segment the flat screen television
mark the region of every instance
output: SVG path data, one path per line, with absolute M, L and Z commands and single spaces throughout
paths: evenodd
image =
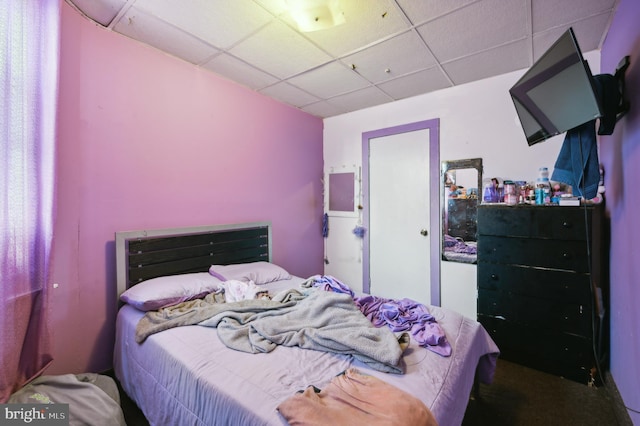
M 602 116 L 601 106 L 595 92 L 593 78 L 587 62 L 584 60 L 573 31 L 570 27 L 533 65 L 510 90 L 512 99 L 529 146 L 579 126 Z

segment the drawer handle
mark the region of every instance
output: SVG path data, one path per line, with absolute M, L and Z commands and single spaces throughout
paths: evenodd
M 498 276 L 495 274 L 491 274 L 491 278 L 492 280 L 496 281 L 498 280 Z
M 573 258 L 572 257 L 570 253 L 563 253 L 563 258 L 568 260 L 569 259 Z
M 571 228 L 572 226 L 572 224 L 570 222 L 564 221 L 562 225 L 565 228 Z

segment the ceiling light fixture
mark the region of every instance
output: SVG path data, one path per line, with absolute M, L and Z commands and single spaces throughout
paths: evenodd
M 345 18 L 339 0 L 287 0 L 288 9 L 291 16 L 297 24 L 298 28 L 301 32 L 311 32 L 330 28 L 345 23 Z

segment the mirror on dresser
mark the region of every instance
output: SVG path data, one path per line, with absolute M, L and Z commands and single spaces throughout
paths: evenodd
M 479 192 L 481 188 L 483 167 L 481 158 L 442 161 L 441 169 L 442 201 L 442 243 L 441 248 L 442 260 L 466 263 L 477 263 L 477 209 L 479 201 Z

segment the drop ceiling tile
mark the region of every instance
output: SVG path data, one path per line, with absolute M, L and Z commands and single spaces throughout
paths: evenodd
M 527 37 L 527 17 L 526 0 L 482 0 L 418 27 L 419 32 L 438 60 L 444 62 L 459 58 L 515 40 Z
M 228 54 L 220 54 L 203 64 L 203 67 L 218 74 L 255 90 L 258 90 L 275 83 L 279 80 L 278 79 Z
M 127 0 L 73 0 L 74 5 L 87 16 L 106 27 L 108 26 L 118 13 L 121 8 L 126 4 Z
M 529 44 L 528 40 L 522 40 L 501 47 L 489 50 L 454 61 L 442 65 L 444 70 L 456 85 L 462 84 L 526 68 L 530 65 Z
M 316 47 L 291 28 L 279 21 L 274 21 L 262 29 L 252 37 L 245 40 L 229 50 L 231 54 L 275 76 L 282 78 L 287 78 L 330 61 L 331 57 Z
M 300 107 L 314 103 L 319 101 L 320 99 L 312 95 L 305 92 L 300 89 L 285 82 L 281 82 L 272 86 L 270 86 L 260 91 L 261 93 L 281 101 L 297 107 Z
M 333 62 L 292 78 L 287 81 L 307 92 L 312 94 L 320 98 L 329 98 L 344 93 L 360 89 L 368 86 L 369 84 L 365 79 L 349 68 L 337 62 Z
M 394 101 L 391 97 L 376 87 L 369 87 L 349 93 L 330 98 L 331 103 L 344 108 L 348 111 L 353 111 L 362 109 L 386 103 Z
M 579 45 L 582 51 L 584 52 L 601 49 L 604 39 L 604 35 L 608 31 L 610 23 L 610 13 L 607 13 L 594 16 L 588 19 L 579 21 L 572 24 Z
M 396 78 L 400 76 L 431 67 L 435 65 L 435 58 L 428 50 L 419 36 L 415 31 L 408 31 L 393 38 L 370 47 L 357 53 L 343 58 L 342 62 L 348 65 L 352 64 L 356 66 L 356 71 L 371 82 L 376 83 Z M 412 52 L 409 56 L 406 52 Z
M 450 0 L 446 1 L 438 0 L 423 0 L 419 1 L 413 0 L 397 0 L 397 2 L 413 24 L 414 25 L 418 25 L 434 19 L 452 11 L 462 7 L 477 0 Z
M 586 20 L 563 25 L 550 30 L 539 33 L 533 35 L 533 44 L 534 60 L 538 59 L 569 27 L 573 27 L 580 50 L 584 53 L 589 51 L 600 49 L 602 41 L 602 34 L 604 34 L 609 24 L 609 14 L 601 14 L 592 17 Z
M 300 109 L 306 112 L 315 116 L 323 118 L 339 115 L 350 111 L 347 108 L 339 106 L 333 104 L 329 101 L 323 101 L 308 105 Z
M 597 15 L 605 12 L 609 13 L 615 6 L 616 0 L 580 0 L 579 5 L 574 2 L 569 1 L 547 0 L 532 0 L 532 28 L 534 33 L 544 31 L 559 26 L 564 26 L 569 23 L 580 20 L 593 15 Z
M 215 54 L 218 50 L 182 30 L 178 29 L 155 17 L 149 15 L 132 6 L 113 27 L 114 31 L 118 32 L 129 37 L 147 44 L 192 63 L 198 64 L 207 58 Z
M 394 99 L 398 100 L 453 86 L 439 68 L 432 68 L 424 70 L 392 80 L 379 84 L 378 87 Z
M 410 28 L 400 11 L 392 0 L 342 0 L 343 9 L 346 22 L 330 29 L 306 33 L 304 35 L 333 56 L 339 57 L 363 48 L 363 47 L 377 42 L 395 34 L 405 31 Z
M 267 10 L 272 14 L 276 16 L 281 15 L 287 13 L 288 9 L 287 2 L 290 0 L 252 0 Z
M 206 0 L 159 0 L 137 0 L 135 4 L 138 8 L 176 26 L 221 49 L 226 49 L 253 33 L 274 18 L 263 7 L 252 1 Z

